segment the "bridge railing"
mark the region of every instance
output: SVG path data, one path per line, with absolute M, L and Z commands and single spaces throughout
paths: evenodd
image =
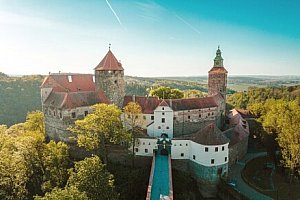
M 150 200 L 151 196 L 152 185 L 154 172 L 155 164 L 155 159 L 156 153 L 153 153 L 153 157 L 152 162 L 151 170 L 150 174 L 148 187 L 147 192 L 146 200 Z

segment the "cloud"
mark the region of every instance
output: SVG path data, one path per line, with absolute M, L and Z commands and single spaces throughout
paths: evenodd
M 106 0 L 106 2 L 112 12 L 119 23 L 122 28 L 123 26 L 120 19 L 117 14 L 112 7 L 108 0 Z
M 157 22 L 161 20 L 161 16 L 168 10 L 164 8 L 164 7 L 159 4 L 152 1 L 145 1 L 141 2 L 139 1 L 135 3 L 139 11 L 138 16 L 147 20 L 154 21 L 152 22 Z
M 192 30 L 198 34 L 202 35 L 201 34 L 201 32 L 195 27 L 191 24 L 189 23 L 181 17 L 176 14 L 175 13 L 176 18 L 177 18 L 182 22 L 192 29 Z

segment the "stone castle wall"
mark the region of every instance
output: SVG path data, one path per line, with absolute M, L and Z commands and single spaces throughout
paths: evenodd
M 244 139 L 235 144 L 231 146 L 229 146 L 229 166 L 230 166 L 236 163 L 236 161 L 244 157 L 247 152 L 248 146 L 248 137 L 245 137 Z
M 188 160 L 172 160 L 172 168 L 182 171 L 191 175 L 197 182 L 199 191 L 204 198 L 211 198 L 216 197 L 218 189 L 218 185 L 220 181 L 220 177 L 224 175 L 225 177 L 227 174 L 228 168 L 228 164 L 226 164 L 215 166 L 211 166 L 209 167 L 200 165 L 192 161 Z
M 124 97 L 125 95 L 125 88 L 124 71 L 95 71 L 95 80 L 96 88 L 98 89 L 102 89 L 110 101 L 120 107 L 122 106 Z
M 181 136 L 190 134 L 195 133 L 206 126 L 209 123 L 213 122 L 215 120 L 204 120 L 206 121 L 196 122 L 192 122 L 188 121 L 184 122 L 178 122 L 174 123 L 174 137 L 179 137 Z

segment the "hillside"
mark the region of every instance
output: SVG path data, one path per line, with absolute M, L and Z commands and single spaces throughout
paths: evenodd
M 0 72 L 0 124 L 5 124 L 9 126 L 24 121 L 28 111 L 41 110 L 40 93 L 40 86 L 45 76 L 40 75 L 36 75 L 16 77 L 12 77 Z M 151 86 L 160 85 L 167 86 L 173 88 L 177 88 L 181 90 L 198 90 L 203 92 L 207 92 L 207 77 L 202 76 L 200 77 L 170 77 L 148 78 L 127 76 L 125 77 L 126 83 L 126 95 L 139 95 L 144 96 L 148 94 L 147 89 L 153 87 Z M 251 76 L 230 76 L 228 79 L 228 93 L 231 94 L 235 93 L 234 88 L 238 91 L 242 91 L 247 90 L 248 87 L 253 86 L 259 87 L 274 86 L 278 87 L 282 85 L 287 86 L 300 84 L 300 77 L 295 76 L 291 77 Z M 238 105 L 238 103 L 234 103 L 233 104 Z M 237 94 L 237 98 L 239 98 Z

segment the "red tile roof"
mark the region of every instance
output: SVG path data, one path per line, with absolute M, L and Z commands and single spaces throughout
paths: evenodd
M 153 97 L 135 96 L 125 96 L 124 99 L 123 103 L 123 107 L 124 107 L 130 102 L 134 102 L 138 103 L 141 107 L 142 109 L 142 113 L 147 114 L 152 114 L 155 109 L 159 104 L 160 102 L 158 98 L 157 97 Z
M 209 73 L 228 73 L 228 71 L 223 67 L 214 67 L 210 69 Z
M 95 70 L 100 71 L 122 71 L 124 70 L 121 63 L 119 62 L 118 61 L 114 55 L 111 51 L 110 49 L 108 52 L 102 60 L 96 67 Z
M 174 111 L 187 110 L 199 109 L 206 108 L 217 107 L 218 105 L 215 100 L 213 96 L 210 97 L 198 98 L 178 99 L 172 99 L 165 100 L 170 106 Z
M 64 73 L 61 73 L 57 74 L 51 74 L 45 78 L 41 86 L 41 88 L 53 88 L 53 92 L 68 92 L 87 91 L 95 91 L 95 84 L 93 80 L 93 75 L 89 74 L 78 74 Z M 73 80 L 69 81 L 69 76 Z
M 202 98 L 179 99 L 171 99 L 173 100 L 168 99 L 164 100 L 160 99 L 157 98 L 159 97 L 154 97 L 134 96 L 125 96 L 123 104 L 124 107 L 130 102 L 134 101 L 138 103 L 142 108 L 142 112 L 145 114 L 152 114 L 157 107 L 158 105 L 169 106 L 175 111 L 184 110 L 189 110 L 205 108 L 216 107 L 218 106 L 214 97 L 214 96 Z
M 44 104 L 46 106 L 52 106 L 58 108 L 69 109 L 78 107 L 89 106 L 99 103 L 104 103 L 109 104 L 110 102 L 105 95 L 103 91 L 99 91 L 95 92 L 96 91 L 88 92 L 52 92 L 47 99 Z
M 196 133 L 188 135 L 178 138 L 176 139 L 189 139 L 199 144 L 208 145 L 221 145 L 229 143 L 230 141 L 221 131 L 215 124 L 213 121 L 212 123 L 211 123 L 198 131 Z

